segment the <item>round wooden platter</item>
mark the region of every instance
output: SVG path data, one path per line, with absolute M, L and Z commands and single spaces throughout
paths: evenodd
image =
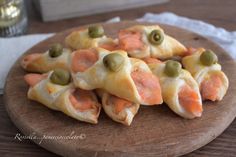
M 236 109 L 235 105 L 236 99 L 235 95 L 236 91 L 236 72 L 235 74 L 236 64 L 223 49 L 204 37 L 188 31 L 171 26 L 161 25 L 164 29 L 166 33 L 174 37 L 187 46 L 208 48 L 214 50 L 217 54 L 224 71 L 229 78 L 230 84 L 228 92 L 222 101 L 218 102 L 211 102 L 207 101 L 203 102 L 204 110 L 202 117 L 191 120 L 183 119 L 175 114 L 164 104 L 156 106 L 148 107 L 141 106 L 139 111 L 130 127 L 124 126 L 113 121 L 102 111 L 99 118 L 99 123 L 96 125 L 85 123 L 75 120 L 59 112 L 51 110 L 40 104 L 27 99 L 27 95 L 28 85 L 24 82 L 23 77 L 25 73 L 19 63 L 21 58 L 16 62 L 9 72 L 5 87 L 4 98 L 7 111 L 12 120 L 19 129 L 26 135 L 31 135 L 31 139 L 36 143 L 48 150 L 60 155 L 67 156 L 99 156 L 103 157 L 108 156 L 151 156 L 177 156 L 185 154 L 197 149 L 210 142 L 224 131 L 234 119 L 236 114 Z M 51 44 L 55 42 L 64 42 L 64 38 L 71 32 L 80 28 L 74 28 L 60 33 L 36 45 L 25 53 L 43 52 L 48 49 Z M 103 24 L 105 30 L 107 35 L 112 37 L 116 37 L 118 31 L 123 28 L 133 25 L 138 24 L 137 22 L 126 21 L 126 22 L 107 24 Z M 76 136 L 80 136 L 73 139 L 62 139 L 61 136 Z M 59 139 L 47 139 L 49 136 L 55 137 Z M 44 136 L 46 140 L 36 139 Z

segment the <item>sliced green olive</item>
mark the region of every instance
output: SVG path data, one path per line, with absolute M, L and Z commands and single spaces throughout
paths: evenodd
M 63 46 L 61 44 L 57 43 L 55 44 L 53 44 L 49 50 L 49 56 L 53 58 L 56 57 L 60 56 L 62 54 L 63 50 Z
M 154 30 L 149 34 L 148 38 L 149 42 L 154 45 L 159 45 L 163 42 L 164 38 L 164 37 L 163 33 L 159 30 Z
M 55 84 L 62 85 L 68 85 L 70 83 L 70 79 L 71 80 L 69 71 L 68 71 L 61 69 L 55 69 L 51 76 L 50 77 L 51 82 Z
M 201 63 L 206 66 L 211 66 L 213 64 L 217 63 L 218 59 L 216 55 L 213 51 L 209 50 L 204 51 L 201 55 L 200 58 Z
M 108 68 L 111 71 L 116 72 L 120 70 L 124 64 L 124 57 L 121 55 L 117 53 L 113 53 L 106 55 L 103 59 L 103 63 L 107 69 Z
M 169 60 L 168 62 L 167 60 L 164 71 L 167 76 L 171 77 L 175 77 L 179 76 L 180 73 L 182 68 L 180 63 L 176 61 Z
M 101 37 L 104 35 L 104 30 L 102 26 L 90 26 L 88 29 L 89 36 L 92 38 L 96 38 Z

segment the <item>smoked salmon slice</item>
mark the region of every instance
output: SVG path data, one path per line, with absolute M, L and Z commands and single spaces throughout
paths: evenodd
M 46 78 L 46 75 L 44 74 L 26 74 L 24 77 L 24 79 L 27 83 L 28 84 L 32 87 L 34 86 L 41 81 Z
M 192 89 L 191 88 L 189 85 L 184 85 L 180 90 L 180 92 L 178 94 L 179 102 L 180 104 L 185 110 L 186 111 L 196 116 L 196 117 L 200 117 L 202 113 L 203 109 L 202 108 L 201 102 L 199 101 L 199 97 L 197 93 L 197 92 Z
M 153 64 L 157 63 L 161 63 L 163 62 L 155 58 L 150 58 L 152 57 L 148 58 L 143 58 L 142 60 L 147 64 Z
M 119 49 L 119 45 L 118 45 L 114 43 L 103 43 L 105 44 L 101 44 L 99 47 L 103 48 L 110 51 L 118 50 Z
M 85 111 L 91 109 L 95 107 L 97 103 L 94 99 L 94 96 L 92 91 L 83 90 L 81 89 L 76 89 L 69 97 L 69 99 L 73 106 L 76 110 Z
M 141 37 L 142 39 L 142 35 L 141 32 L 136 31 L 135 33 L 135 31 L 121 30 L 118 35 L 119 39 L 119 44 L 120 48 L 126 51 L 131 51 L 139 49 L 139 50 L 143 48 L 144 46 L 144 42 L 143 44 Z
M 131 74 L 131 76 L 135 84 L 139 94 L 143 100 L 145 102 L 148 104 L 153 104 L 151 105 L 157 104 L 161 104 L 163 100 L 162 99 L 161 92 L 161 88 L 159 83 L 159 79 L 154 75 L 151 73 L 146 72 L 142 71 L 133 71 Z
M 131 107 L 133 104 L 133 103 L 129 101 L 118 97 L 113 95 L 110 95 L 109 100 L 110 101 L 106 104 L 110 104 L 108 103 L 114 104 L 115 108 L 115 113 L 117 114 L 123 110 L 127 107 Z
M 21 66 L 25 69 L 26 69 L 28 65 L 41 56 L 43 54 L 35 53 L 34 54 L 30 54 L 25 56 L 21 62 Z
M 220 91 L 220 89 L 222 85 L 222 81 L 220 75 L 214 74 L 212 74 L 208 79 L 204 80 L 201 84 L 200 89 L 202 96 L 202 97 L 204 100 L 207 99 L 213 101 L 219 100 L 218 95 Z
M 90 67 L 97 62 L 98 58 L 98 56 L 97 52 L 93 49 L 85 49 L 83 50 L 79 50 L 75 52 L 74 51 L 74 55 L 72 59 L 72 67 L 71 67 L 73 72 L 84 72 L 86 70 Z

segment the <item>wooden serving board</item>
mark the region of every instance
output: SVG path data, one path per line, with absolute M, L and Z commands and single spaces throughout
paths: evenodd
M 139 157 L 146 156 L 150 157 L 163 156 L 177 156 L 185 154 L 197 149 L 210 142 L 224 131 L 234 119 L 236 114 L 236 99 L 235 95 L 236 91 L 236 75 L 235 71 L 236 67 L 236 63 L 228 56 L 224 50 L 209 40 L 201 36 L 191 32 L 171 26 L 161 25 L 169 35 L 174 37 L 187 46 L 199 47 L 203 47 L 214 50 L 217 54 L 224 71 L 229 78 L 230 84 L 227 94 L 221 102 L 203 102 L 204 110 L 202 117 L 197 119 L 189 120 L 183 119 L 172 112 L 165 104 L 157 106 L 147 107 L 141 106 L 139 111 L 130 127 L 124 126 L 111 120 L 102 110 L 99 119 L 99 123 L 96 125 L 89 124 L 77 121 L 59 112 L 51 110 L 40 104 L 27 99 L 27 94 L 28 86 L 23 79 L 24 74 L 26 74 L 19 64 L 20 59 L 16 62 L 9 72 L 5 87 L 4 99 L 7 111 L 12 120 L 19 129 L 26 135 L 30 135 L 33 137 L 54 136 L 55 137 L 75 135 L 80 136 L 79 138 L 70 140 L 66 139 L 59 139 L 55 140 L 45 139 L 40 144 L 40 139 L 33 139 L 33 141 L 46 149 L 58 154 L 65 156 L 82 156 L 86 157 L 93 156 L 99 156 L 103 157 L 110 156 L 135 156 Z M 25 53 L 43 52 L 48 49 L 50 44 L 57 42 L 63 43 L 66 35 L 78 28 L 74 28 L 60 33 L 36 45 Z M 122 23 L 103 24 L 107 35 L 115 38 L 118 30 L 138 23 L 136 22 L 120 22 Z

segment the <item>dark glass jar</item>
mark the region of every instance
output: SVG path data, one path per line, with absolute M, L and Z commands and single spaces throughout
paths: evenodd
M 28 22 L 26 10 L 24 0 L 0 0 L 0 37 L 8 37 L 20 35 L 26 32 L 27 28 L 27 24 Z

